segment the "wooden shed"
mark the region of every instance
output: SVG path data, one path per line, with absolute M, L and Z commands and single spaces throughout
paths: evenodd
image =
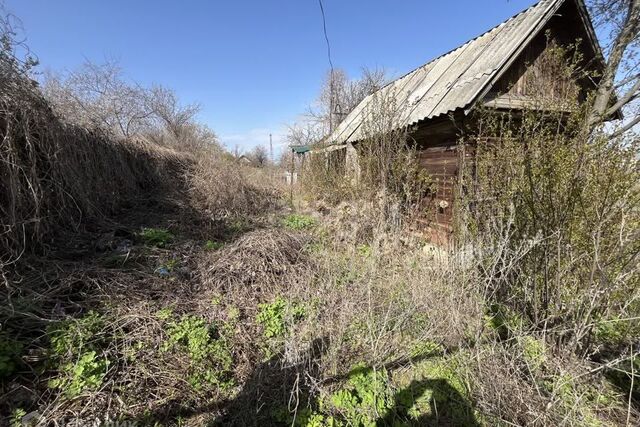
M 473 112 L 479 105 L 500 110 L 516 110 L 531 107 L 540 94 L 540 88 L 544 87 L 549 97 L 560 96 L 567 91 L 578 91 L 583 100 L 587 91 L 595 87 L 595 81 L 565 81 L 552 74 L 544 59 L 551 46 L 566 46 L 580 41 L 578 46 L 583 56 L 584 64 L 597 70 L 604 66 L 604 59 L 583 0 L 543 0 L 483 34 L 397 79 L 366 98 L 347 116 L 327 139 L 328 144 L 345 148 L 348 158 L 350 153 L 357 153 L 358 142 L 364 139 L 364 124 L 373 101 L 393 94 L 399 126 L 406 126 L 417 145 L 420 162 L 436 182 L 436 190 L 433 196 L 437 210 L 432 217 L 424 219 L 431 231 L 441 238 L 451 232 L 454 207 L 454 192 L 462 159 L 458 149 L 460 140 L 468 136 L 461 133 L 464 128 L 468 131 Z M 472 156 L 472 150 L 467 150 L 466 156 Z

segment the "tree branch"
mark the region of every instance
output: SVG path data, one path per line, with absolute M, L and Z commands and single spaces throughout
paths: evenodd
M 610 108 L 604 113 L 604 117 L 608 117 L 610 116 L 620 109 L 625 105 L 630 102 L 638 96 L 640 89 L 640 79 L 635 82 L 635 83 L 631 89 L 624 95 Z
M 616 137 L 620 136 L 640 122 L 640 115 L 639 115 L 609 136 L 610 139 L 616 138 Z
M 618 88 L 622 87 L 627 84 L 631 82 L 636 79 L 640 79 L 640 73 L 639 73 L 632 76 L 628 77 L 621 81 L 617 83 L 615 87 Z
M 621 29 L 614 41 L 606 68 L 597 90 L 595 99 L 593 104 L 591 117 L 589 121 L 590 125 L 596 125 L 606 118 L 605 112 L 606 112 L 612 96 L 614 92 L 614 81 L 624 56 L 625 51 L 637 35 L 640 24 L 640 0 L 630 0 L 627 13 Z

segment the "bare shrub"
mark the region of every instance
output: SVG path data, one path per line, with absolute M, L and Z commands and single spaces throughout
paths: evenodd
M 382 192 L 399 198 L 407 207 L 415 205 L 425 190 L 425 186 L 428 182 L 428 177 L 422 168 L 418 165 L 415 149 L 411 141 L 406 127 L 402 125 L 396 94 L 392 91 L 374 93 L 372 101 L 367 104 L 366 119 L 363 123 L 362 141 L 357 144 L 359 168 L 358 183 L 360 191 Z
M 316 339 L 325 339 L 328 344 L 323 362 L 325 375 L 335 375 L 359 362 L 374 366 L 381 366 L 403 356 L 409 359 L 420 354 L 425 344 L 441 348 L 457 348 L 476 335 L 482 310 L 478 291 L 473 287 L 472 272 L 465 276 L 459 269 L 460 264 L 453 259 L 448 264 L 419 249 L 408 249 L 388 242 L 384 247 L 330 245 L 313 253 L 317 271 L 308 284 L 300 283 L 288 290 L 287 295 L 295 300 L 307 301 L 311 304 L 320 297 L 322 304 L 312 306 L 308 317 L 285 342 L 290 355 L 302 352 L 306 344 Z
M 165 147 L 196 152 L 201 149 L 220 149 L 215 132 L 195 120 L 200 108 L 198 104 L 183 104 L 172 89 L 159 85 L 144 87 L 126 78 L 122 69 L 116 61 L 110 61 L 100 64 L 87 61 L 81 67 L 68 73 L 48 74 L 44 80 L 43 93 L 58 116 L 68 123 L 89 129 L 99 129 L 115 138 L 141 138 Z
M 510 271 L 506 274 L 492 275 L 492 300 L 498 303 L 508 305 L 561 346 L 568 346 L 585 355 L 594 350 L 594 340 L 601 323 L 614 319 L 628 319 L 638 316 L 638 234 L 640 191 L 639 139 L 633 132 L 614 138 L 591 126 L 589 102 L 581 103 L 579 94 L 574 90 L 561 93 L 546 87 L 536 101 L 535 108 L 517 113 L 478 111 L 477 139 L 470 145 L 476 154 L 476 161 L 467 165 L 460 194 L 467 198 L 461 205 L 459 230 L 480 237 L 484 245 L 499 253 L 511 252 Z M 554 67 L 556 81 L 574 81 L 592 76 L 584 67 L 576 45 L 564 48 L 550 46 L 545 60 Z M 637 338 L 637 329 L 624 327 L 626 321 L 621 321 L 619 330 L 630 342 Z
M 130 84 L 125 80 L 121 67 L 114 61 L 109 61 L 102 64 L 97 64 L 87 61 L 77 70 L 72 72 L 68 76 L 49 74 L 43 86 L 43 92 L 46 98 L 50 101 L 58 116 L 73 124 L 88 128 L 101 128 L 125 139 L 141 132 L 150 125 L 153 112 L 146 103 L 144 90 L 139 86 Z
M 549 400 L 537 389 L 535 384 L 527 381 L 530 375 L 527 371 L 522 369 L 521 361 L 514 356 L 515 351 L 506 349 L 501 344 L 495 344 L 478 350 L 471 361 L 471 375 L 473 383 L 472 389 L 474 397 L 478 403 L 478 409 L 487 414 L 497 422 L 508 422 L 517 425 L 551 425 L 553 417 L 545 410 Z
M 260 167 L 264 167 L 269 165 L 270 161 L 269 154 L 266 148 L 262 145 L 258 145 L 247 155 L 251 159 L 255 166 Z
M 496 296 L 500 301 L 511 305 L 537 325 L 551 332 L 557 330 L 556 339 L 586 352 L 598 322 L 607 318 L 635 317 L 629 310 L 636 304 L 638 240 L 634 224 L 638 224 L 638 144 L 635 138 L 611 141 L 598 135 L 588 135 L 579 127 L 583 120 L 579 116 L 568 120 L 563 114 L 529 117 L 526 112 L 523 121 L 515 123 L 503 117 L 494 122 L 496 139 L 479 138 L 477 148 L 478 157 L 476 173 L 477 181 L 475 199 L 484 201 L 474 205 L 475 227 L 483 233 L 494 233 L 497 222 L 511 221 L 507 245 L 515 247 L 529 241 L 534 243 L 529 251 L 518 261 L 518 271 L 496 290 Z M 619 301 L 615 295 L 625 296 Z
M 153 118 L 158 123 L 155 127 L 163 129 L 177 141 L 181 141 L 185 137 L 184 132 L 190 130 L 194 124 L 194 118 L 200 110 L 200 106 L 196 104 L 181 105 L 177 95 L 172 89 L 160 85 L 156 85 L 145 91 L 145 103 Z
M 367 105 L 366 117 L 361 130 L 361 140 L 344 149 L 323 151 L 320 145 L 318 153 L 311 154 L 302 177 L 303 189 L 308 198 L 327 201 L 332 205 L 344 200 L 355 203 L 359 200 L 369 202 L 378 209 L 371 212 L 371 216 L 379 219 L 377 226 L 385 226 L 385 221 L 395 231 L 408 224 L 407 218 L 418 209 L 423 208 L 423 199 L 432 182 L 423 168 L 419 166 L 414 145 L 409 137 L 406 127 L 402 125 L 397 106 L 395 93 L 382 91 L 372 95 L 372 99 Z M 349 160 L 344 158 L 347 150 L 353 150 L 355 167 L 350 167 Z

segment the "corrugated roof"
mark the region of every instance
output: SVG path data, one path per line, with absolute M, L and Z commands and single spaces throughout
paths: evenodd
M 476 38 L 418 68 L 385 86 L 376 93 L 365 98 L 340 124 L 328 138 L 329 143 L 354 142 L 363 139 L 362 125 L 370 111 L 373 99 L 386 99 L 393 95 L 399 126 L 406 126 L 471 106 L 482 92 L 494 82 L 500 71 L 506 68 L 562 4 L 565 0 L 543 0 L 524 11 Z

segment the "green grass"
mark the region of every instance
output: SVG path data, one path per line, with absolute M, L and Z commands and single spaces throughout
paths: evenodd
M 316 220 L 312 217 L 306 215 L 298 214 L 291 214 L 284 218 L 283 221 L 284 226 L 290 229 L 295 230 L 301 230 L 311 228 L 316 225 Z
M 165 247 L 169 243 L 170 243 L 174 240 L 175 236 L 166 229 L 158 228 L 144 228 L 138 235 L 147 246 L 160 247 Z
M 205 249 L 208 251 L 215 251 L 221 249 L 224 245 L 224 243 L 216 241 L 208 240 L 207 241 L 205 244 Z

